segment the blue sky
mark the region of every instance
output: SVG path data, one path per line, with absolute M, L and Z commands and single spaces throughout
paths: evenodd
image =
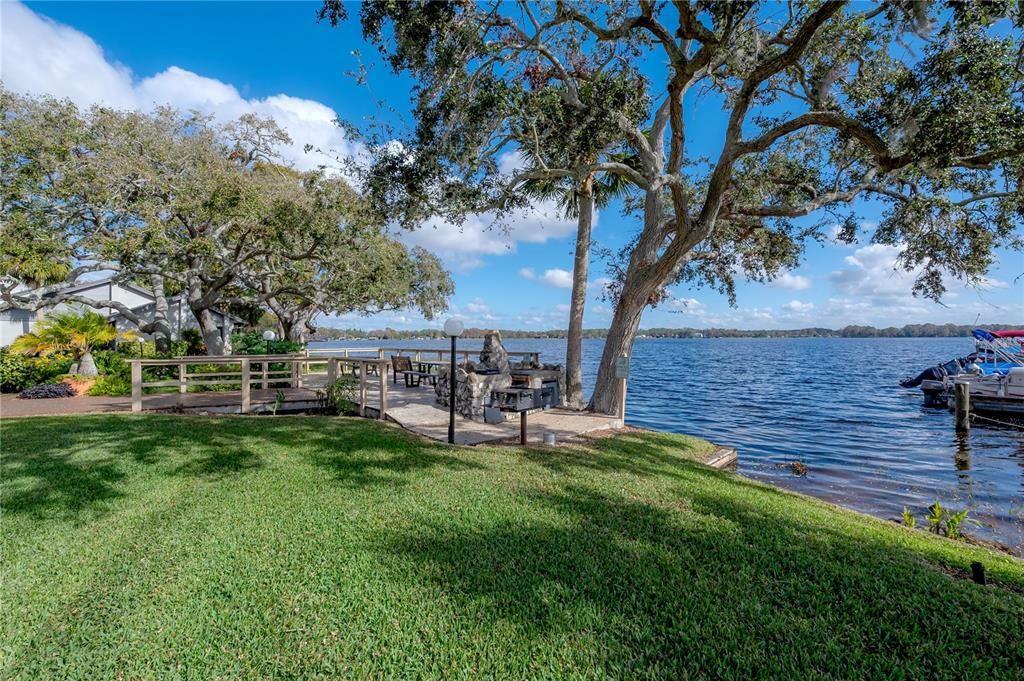
M 379 100 L 402 112 L 409 108 L 409 82 L 380 65 L 373 47 L 365 45 L 354 22 L 335 29 L 314 22 L 318 3 L 4 3 L 0 7 L 0 30 L 3 44 L 0 72 L 7 88 L 70 97 L 81 105 L 98 102 L 124 108 L 148 108 L 157 103 L 202 109 L 227 121 L 247 111 L 273 116 L 286 127 L 297 142 L 288 155 L 296 165 L 311 167 L 319 161 L 300 151 L 305 141 L 346 154 L 354 147 L 330 121 L 336 116 L 365 124 L 380 114 Z M 894 250 L 867 242 L 881 207 L 860 203 L 864 241 L 855 245 L 810 245 L 803 265 L 771 284 L 740 283 L 737 309 L 714 291 L 677 287 L 670 302 L 644 314 L 643 326 L 721 326 L 747 328 L 837 327 L 847 324 L 898 325 L 921 322 L 1019 321 L 1024 320 L 1024 281 L 1014 281 L 1024 270 L 1022 255 L 1004 253 L 985 290 L 966 289 L 953 281 L 945 307 L 911 297 L 912 274 L 893 272 Z M 446 225 L 429 226 L 402 238 L 428 247 L 447 262 L 457 282 L 452 311 L 472 325 L 540 329 L 565 327 L 574 244 L 574 226 L 548 207 L 540 206 L 513 222 L 509 235 L 489 230 L 486 217 L 469 221 L 461 231 Z M 721 109 L 714 100 L 689 100 L 690 137 L 707 140 L 711 149 L 721 128 Z M 616 249 L 636 231 L 635 217 L 622 217 L 614 206 L 600 213 L 593 238 L 601 245 Z M 394 312 L 367 318 L 354 315 L 322 322 L 338 326 L 417 328 L 437 325 L 412 312 Z M 587 327 L 606 326 L 610 317 L 609 305 L 593 297 L 588 302 Z M 359 87 L 346 73 L 356 67 L 355 50 L 370 70 L 369 86 Z M 599 291 L 603 268 L 598 262 L 591 270 L 594 295 Z

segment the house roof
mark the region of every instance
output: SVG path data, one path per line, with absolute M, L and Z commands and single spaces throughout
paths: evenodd
M 141 286 L 128 282 L 118 281 L 112 276 L 108 276 L 100 279 L 84 281 L 60 290 L 60 294 L 76 293 L 106 285 L 112 284 L 146 297 L 154 298 L 153 292 Z M 50 295 L 56 295 L 56 292 Z
M 61 290 L 61 294 L 73 294 L 108 285 L 114 285 L 142 296 L 149 298 L 151 302 L 130 308 L 134 311 L 142 310 L 155 304 L 155 297 L 152 291 L 142 286 L 119 280 L 112 276 L 108 276 L 99 279 L 83 281 Z M 223 317 L 229 318 L 236 323 L 245 321 L 237 316 L 219 309 L 214 308 L 212 311 Z M 168 304 L 175 302 L 182 297 L 181 293 L 168 297 Z M 108 316 L 111 319 L 122 316 L 120 312 L 114 312 Z M 0 310 L 15 309 L 23 309 L 0 305 Z
M 234 322 L 245 322 L 242 318 L 231 313 L 217 308 L 211 308 L 212 312 L 223 317 L 229 318 Z M 167 298 L 169 306 L 177 304 L 178 301 L 183 299 L 183 294 L 178 294 Z M 155 301 L 146 304 L 130 308 L 134 311 L 140 311 L 145 310 L 155 305 Z M 110 316 L 111 319 L 122 316 L 120 312 L 115 311 Z M 187 307 L 187 302 L 184 306 Z

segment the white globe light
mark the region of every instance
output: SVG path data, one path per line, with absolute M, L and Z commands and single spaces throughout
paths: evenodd
M 271 330 L 266 330 L 262 335 L 264 340 L 269 342 L 275 340 L 276 336 L 275 332 Z
M 464 326 L 462 321 L 458 319 L 453 318 L 447 320 L 444 325 L 444 330 L 445 334 L 451 337 L 456 337 L 461 336 L 464 330 Z

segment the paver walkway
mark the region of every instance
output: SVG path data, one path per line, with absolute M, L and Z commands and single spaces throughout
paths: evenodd
M 434 402 L 434 389 L 426 384 L 417 388 L 407 388 L 400 384 L 389 384 L 387 418 L 420 435 L 442 441 L 447 439 L 449 411 Z M 130 397 L 98 397 L 88 396 L 35 400 L 22 400 L 13 395 L 2 395 L 0 399 L 0 418 L 96 413 L 130 412 Z M 553 409 L 532 414 L 528 418 L 528 442 L 541 443 L 545 433 L 553 433 L 558 441 L 563 441 L 594 431 L 621 427 L 619 418 L 564 409 Z M 189 411 L 238 412 L 242 394 L 238 391 L 190 393 L 180 396 L 176 393 L 145 395 L 142 406 L 146 410 L 168 410 L 183 408 Z M 481 423 L 456 416 L 456 443 L 472 445 L 519 438 L 519 418 L 515 417 L 500 424 Z M 283 388 L 285 399 L 282 408 L 307 409 L 317 406 L 315 388 Z M 251 403 L 254 411 L 269 411 L 276 400 L 278 390 L 251 390 Z M 369 386 L 369 415 L 376 415 L 377 378 Z
M 449 411 L 434 401 L 434 391 L 432 387 L 424 386 L 420 388 L 400 388 L 389 394 L 387 417 L 409 430 L 424 436 L 443 441 L 447 439 Z M 564 409 L 552 409 L 531 414 L 528 418 L 528 443 L 541 443 L 545 433 L 554 433 L 557 441 L 564 441 L 589 432 L 620 427 L 622 422 L 616 417 Z M 519 417 L 515 416 L 501 424 L 482 423 L 456 416 L 456 443 L 472 445 L 496 441 L 518 439 L 520 435 Z

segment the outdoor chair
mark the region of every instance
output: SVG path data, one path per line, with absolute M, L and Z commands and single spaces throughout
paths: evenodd
M 430 372 L 413 371 L 411 358 L 406 356 L 392 355 L 391 359 L 393 375 L 393 383 L 397 383 L 398 374 L 402 374 L 407 388 L 419 387 L 423 378 L 430 378 Z

